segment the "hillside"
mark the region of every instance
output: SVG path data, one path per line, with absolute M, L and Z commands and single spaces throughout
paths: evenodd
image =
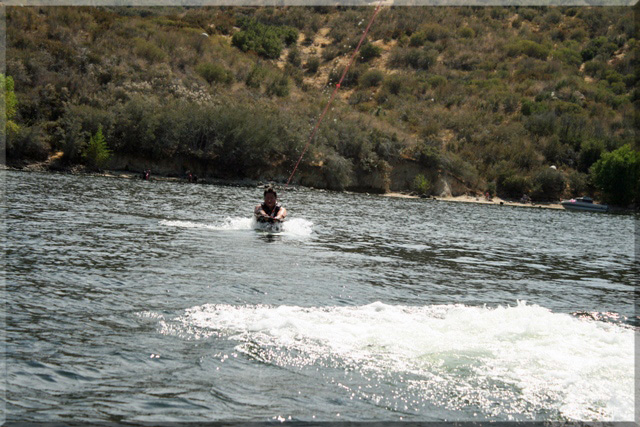
M 455 194 L 489 191 L 500 196 L 518 198 L 525 192 L 537 200 L 556 200 L 564 196 L 591 194 L 621 205 L 640 200 L 638 140 L 638 60 L 640 49 L 633 8 L 573 7 L 386 7 L 381 10 L 355 63 L 293 181 L 316 187 L 372 191 L 411 190 L 431 195 L 449 189 Z M 204 178 L 287 180 L 374 8 L 292 7 L 277 8 L 7 7 L 6 76 L 11 77 L 18 105 L 6 110 L 15 126 L 7 130 L 7 163 L 14 165 L 45 160 L 57 152 L 53 167 L 71 168 L 78 165 L 137 171 L 151 166 L 158 173 L 181 175 L 190 170 Z M 87 145 L 100 129 L 112 154 L 107 164 L 98 164 L 87 155 Z M 621 157 L 622 170 L 608 167 Z

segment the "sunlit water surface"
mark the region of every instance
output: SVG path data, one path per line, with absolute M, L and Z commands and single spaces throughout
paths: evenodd
M 634 334 L 638 324 L 633 303 L 635 216 L 489 206 L 291 188 L 280 195 L 291 216 L 280 234 L 256 230 L 250 214 L 262 195 L 259 188 L 208 185 L 0 171 L 6 190 L 4 216 L 7 377 L 7 419 L 25 421 L 141 422 L 247 420 L 255 421 L 484 420 L 633 420 L 634 411 Z

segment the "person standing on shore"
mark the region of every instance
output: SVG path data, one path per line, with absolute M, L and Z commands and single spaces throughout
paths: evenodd
M 271 223 L 284 221 L 287 214 L 286 209 L 277 202 L 277 192 L 272 188 L 270 187 L 264 190 L 264 201 L 255 207 L 254 214 L 257 221 L 260 222 Z

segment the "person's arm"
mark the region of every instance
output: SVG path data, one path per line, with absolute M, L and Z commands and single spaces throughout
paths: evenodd
M 262 204 L 261 206 L 260 204 L 255 207 L 254 213 L 256 217 L 269 218 L 269 214 L 268 216 L 264 210 L 263 211 Z
M 283 221 L 285 218 L 287 214 L 287 212 L 285 208 L 283 207 L 282 206 L 279 210 L 277 215 L 275 219 L 281 221 Z

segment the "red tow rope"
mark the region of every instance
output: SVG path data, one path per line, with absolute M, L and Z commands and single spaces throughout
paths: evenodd
M 340 79 L 332 93 L 330 99 L 325 107 L 316 124 L 289 178 L 285 186 L 285 187 L 289 185 L 303 157 L 316 134 L 322 121 L 335 97 L 336 93 L 340 89 L 341 85 L 361 46 L 382 5 L 382 0 L 381 0 L 375 10 L 351 58 Z

